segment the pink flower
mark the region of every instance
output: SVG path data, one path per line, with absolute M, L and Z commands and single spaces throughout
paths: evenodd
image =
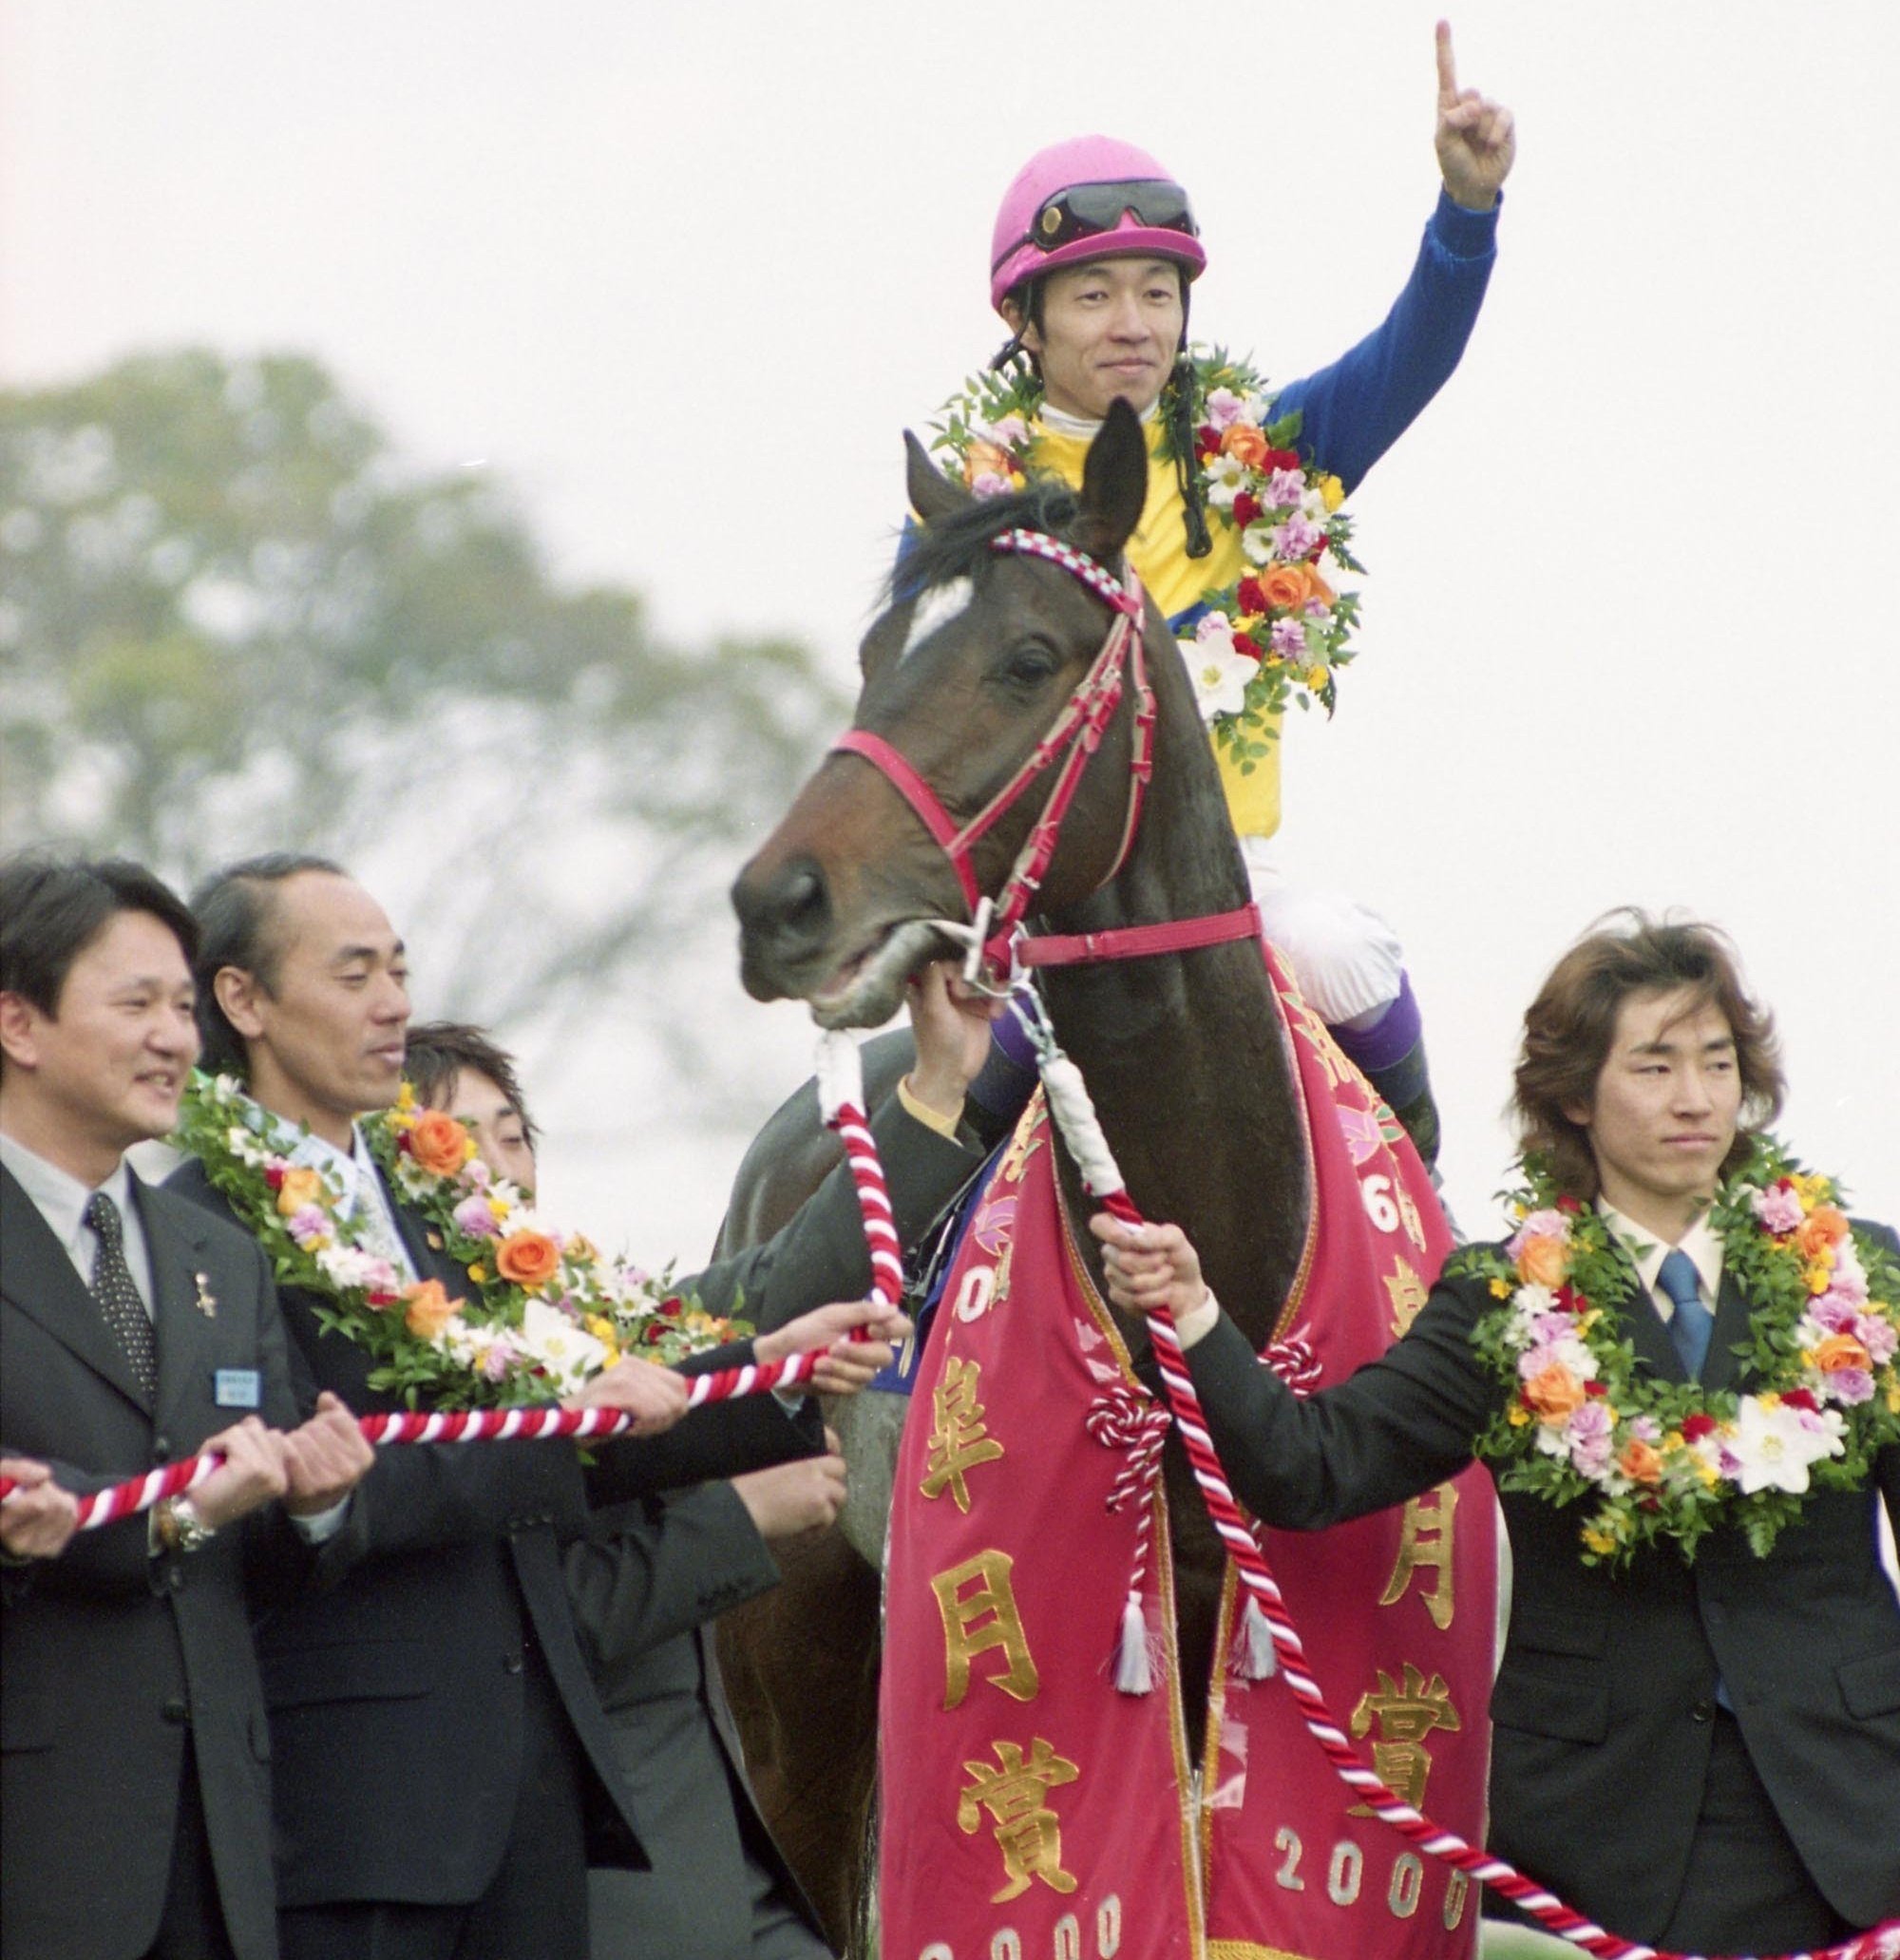
M 1324 533 L 1302 515 L 1296 511 L 1271 531 L 1270 540 L 1275 556 L 1287 561 L 1298 561 L 1305 558 L 1324 542 Z
M 1817 1392 L 1828 1399 L 1846 1406 L 1856 1406 L 1871 1399 L 1874 1392 L 1874 1383 L 1871 1372 L 1856 1368 L 1840 1368 L 1825 1374 Z
M 1803 1213 L 1799 1198 L 1792 1187 L 1783 1181 L 1765 1189 L 1756 1191 L 1751 1198 L 1751 1207 L 1758 1222 L 1771 1233 L 1783 1235 L 1796 1229 L 1802 1223 Z
M 1264 503 L 1270 508 L 1298 508 L 1305 492 L 1305 479 L 1300 470 L 1283 468 L 1273 471 L 1266 480 L 1263 496 Z
M 1244 406 L 1239 396 L 1224 386 L 1210 390 L 1206 400 L 1206 410 L 1208 421 L 1215 429 L 1224 431 L 1242 416 Z
M 1284 659 L 1304 657 L 1306 643 L 1304 628 L 1298 620 L 1290 618 L 1282 618 L 1273 623 L 1268 637 L 1272 651 Z
M 979 499 L 996 497 L 1009 494 L 1013 487 L 1010 478 L 995 472 L 984 472 L 976 477 L 970 486 L 973 496 Z
M 1900 1331 L 1883 1316 L 1869 1314 L 1857 1317 L 1851 1330 L 1865 1347 L 1874 1367 L 1883 1366 L 1894 1358 L 1896 1349 L 1900 1349 Z
M 1580 1407 L 1570 1418 L 1566 1432 L 1571 1462 L 1579 1473 L 1589 1477 L 1600 1477 L 1607 1470 L 1611 1456 L 1612 1425 L 1609 1411 L 1602 1401 L 1590 1400 Z
M 287 1220 L 287 1227 L 294 1240 L 300 1247 L 305 1248 L 327 1236 L 330 1231 L 330 1221 L 321 1208 L 314 1204 L 301 1207 Z
M 505 1341 L 497 1341 L 484 1353 L 481 1372 L 491 1383 L 504 1380 L 508 1372 L 520 1360 L 519 1352 Z
M 485 1196 L 478 1192 L 464 1200 L 453 1208 L 452 1216 L 458 1229 L 471 1237 L 489 1238 L 499 1235 L 501 1227 Z

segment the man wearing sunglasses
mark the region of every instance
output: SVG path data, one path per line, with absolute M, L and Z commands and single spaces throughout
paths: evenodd
M 1005 193 L 993 236 L 990 296 L 1013 333 L 996 366 L 1025 354 L 1040 378 L 1043 401 L 1032 430 L 1031 466 L 1079 485 L 1086 450 L 1112 401 L 1123 397 L 1148 420 L 1151 465 L 1147 507 L 1128 553 L 1177 633 L 1191 636 L 1210 599 L 1231 589 L 1249 569 L 1238 526 L 1208 505 L 1185 374 L 1188 286 L 1207 262 L 1187 194 L 1151 156 L 1125 143 L 1090 135 L 1033 156 Z M 1436 154 L 1444 184 L 1409 280 L 1384 322 L 1336 363 L 1277 390 L 1274 417 L 1302 411 L 1301 460 L 1337 477 L 1348 494 L 1450 377 L 1474 323 L 1492 269 L 1500 189 L 1515 156 L 1511 112 L 1457 83 L 1449 26 L 1438 23 Z M 1419 1018 L 1392 928 L 1343 895 L 1286 885 L 1268 845 L 1281 821 L 1278 739 L 1244 775 L 1225 748 L 1216 753 L 1271 940 L 1286 953 L 1307 997 L 1410 1130 L 1429 1165 L 1436 1153 L 1438 1121 L 1426 1070 Z

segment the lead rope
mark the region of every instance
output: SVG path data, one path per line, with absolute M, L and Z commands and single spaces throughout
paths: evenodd
M 628 1431 L 638 1418 L 625 1410 L 597 1408 L 576 1411 L 542 1406 L 476 1411 L 373 1414 L 357 1418 L 362 1434 L 374 1445 L 570 1437 L 609 1437 Z M 195 1489 L 225 1461 L 222 1453 L 211 1452 L 177 1462 L 78 1498 L 78 1530 L 95 1529 Z M 819 1347 L 770 1364 L 750 1363 L 688 1378 L 688 1410 L 724 1399 L 794 1386 L 809 1380 L 826 1350 Z M 13 1479 L 0 1477 L 0 1503 L 18 1488 Z

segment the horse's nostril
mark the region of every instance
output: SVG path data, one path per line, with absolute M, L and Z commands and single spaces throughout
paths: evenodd
M 807 864 L 788 867 L 776 895 L 781 926 L 795 930 L 808 929 L 815 923 L 822 923 L 829 910 L 825 882 L 816 866 Z
M 732 895 L 747 940 L 760 951 L 770 948 L 779 957 L 798 957 L 823 941 L 830 926 L 830 903 L 825 873 L 815 861 L 806 856 L 788 863 L 761 883 L 742 875 Z

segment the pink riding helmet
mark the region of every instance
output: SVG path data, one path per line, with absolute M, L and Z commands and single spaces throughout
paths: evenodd
M 1147 254 L 1179 262 L 1190 281 L 1205 269 L 1206 262 L 1186 194 L 1153 157 L 1130 144 L 1098 134 L 1054 144 L 1035 154 L 1016 175 L 1003 197 L 992 237 L 991 301 L 999 313 L 1004 296 L 1023 280 L 1062 266 L 1111 256 Z M 1131 201 L 1118 206 L 1110 187 L 1128 185 Z M 1061 204 L 1066 194 L 1076 194 L 1077 209 Z

